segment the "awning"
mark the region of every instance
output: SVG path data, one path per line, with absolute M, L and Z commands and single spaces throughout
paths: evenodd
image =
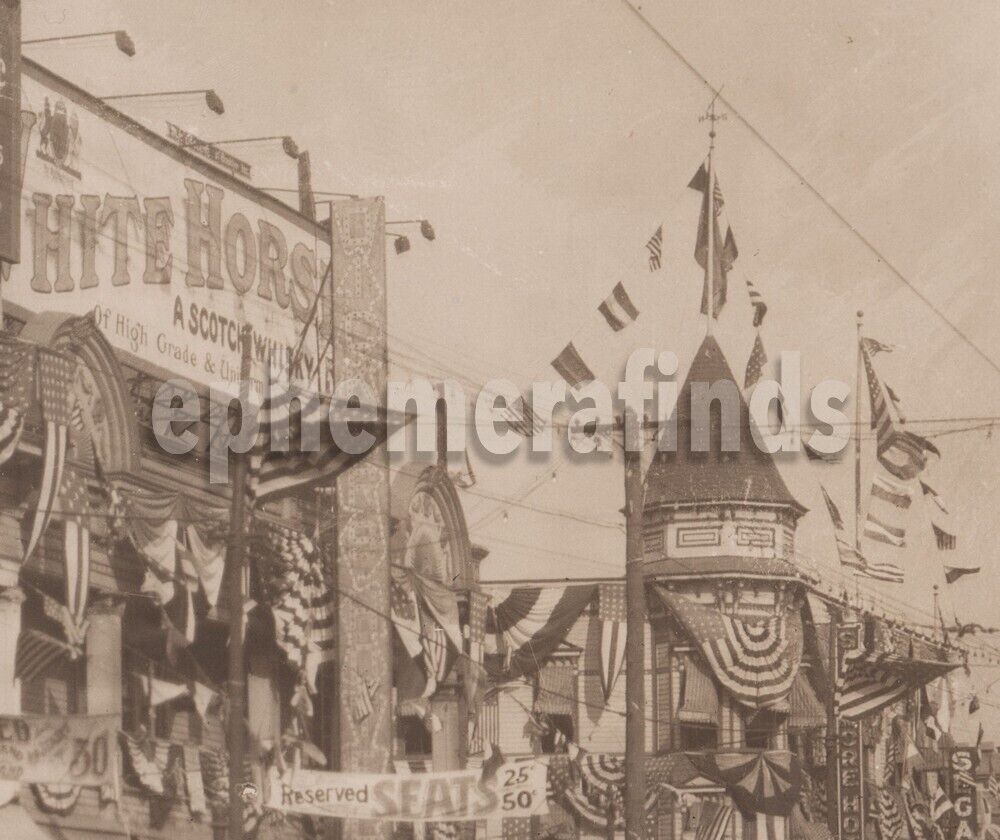
M 0 807 L 0 835 L 9 838 L 19 840 L 52 840 L 52 835 L 35 823 L 31 817 L 21 805 L 16 802 Z
M 709 724 L 719 722 L 719 704 L 717 688 L 711 678 L 696 657 L 688 656 L 685 665 L 684 678 L 682 684 L 681 699 L 677 713 L 677 719 L 683 722 Z
M 826 710 L 820 702 L 811 684 L 805 674 L 801 671 L 795 676 L 790 695 L 790 714 L 788 722 L 789 727 L 798 729 L 815 727 L 825 725 L 827 721 Z

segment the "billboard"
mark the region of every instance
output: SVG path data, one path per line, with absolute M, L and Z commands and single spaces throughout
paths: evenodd
M 0 0 L 0 261 L 19 262 L 20 233 L 19 226 L 20 216 L 17 189 L 20 173 L 20 0 Z
M 252 331 L 252 378 L 259 378 L 268 363 L 288 372 L 291 380 L 328 394 L 332 391 L 327 304 L 315 305 L 330 253 L 323 230 L 291 209 L 187 153 L 33 63 L 23 61 L 21 107 L 37 116 L 27 141 L 25 173 L 20 205 L 22 259 L 4 288 L 5 300 L 34 312 L 57 311 L 78 315 L 93 313 L 99 327 L 115 348 L 195 383 L 223 385 L 236 394 L 240 367 L 240 325 L 248 323 Z M 311 324 L 296 354 L 305 323 Z

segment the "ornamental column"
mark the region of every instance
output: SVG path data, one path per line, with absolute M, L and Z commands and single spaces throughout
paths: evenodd
M 86 655 L 86 709 L 88 714 L 114 714 L 120 717 L 122 713 L 122 607 L 116 604 L 109 598 L 102 598 L 93 603 L 88 610 L 88 624 L 85 643 Z
M 15 672 L 17 642 L 20 636 L 22 605 L 26 597 L 18 586 L 10 586 L 0 593 L 0 640 L 4 640 L 0 647 L 0 714 L 17 715 L 21 712 L 20 684 Z M 19 784 L 15 782 L 0 782 L 0 806 L 7 804 L 18 794 Z

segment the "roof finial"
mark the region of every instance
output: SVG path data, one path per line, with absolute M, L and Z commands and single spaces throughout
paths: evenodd
M 715 126 L 716 122 L 726 120 L 728 115 L 725 112 L 716 114 L 716 102 L 720 97 L 724 85 L 716 90 L 704 114 L 699 117 L 699 122 L 709 121 L 710 125 L 709 137 L 710 139 L 710 153 L 714 148 L 714 143 L 716 135 Z

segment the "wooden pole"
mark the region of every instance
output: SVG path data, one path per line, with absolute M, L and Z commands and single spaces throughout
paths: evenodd
M 642 428 L 633 409 L 626 408 L 624 429 L 624 475 L 626 526 L 626 595 L 627 617 L 626 656 L 626 701 L 625 810 L 626 840 L 641 840 L 645 835 L 645 794 L 646 790 L 645 755 L 645 707 L 644 684 L 645 667 L 644 638 L 646 619 L 646 607 L 643 568 L 643 549 L 642 524 L 644 497 L 641 463 L 643 438 Z
M 229 615 L 228 678 L 227 690 L 229 715 L 227 736 L 229 755 L 229 823 L 228 840 L 243 840 L 243 802 L 240 789 L 242 784 L 245 759 L 245 700 L 246 680 L 244 656 L 244 562 L 246 535 L 246 493 L 248 453 L 234 453 L 234 466 L 232 478 L 232 497 L 225 571 L 227 600 Z M 243 412 L 248 411 L 249 385 L 252 343 L 249 329 L 245 327 L 242 332 L 240 397 Z M 241 423 L 246 422 L 246 417 L 243 413 Z
M 839 748 L 839 735 L 837 717 L 838 651 L 837 637 L 839 617 L 835 608 L 829 607 L 828 612 L 830 620 L 829 624 L 828 657 L 829 661 L 828 676 L 828 688 L 826 700 L 827 724 L 826 740 L 827 810 L 828 826 L 835 840 L 839 840 L 839 811 L 840 807 L 838 765 L 837 756 Z
M 706 241 L 707 245 L 705 275 L 707 292 L 706 335 L 711 336 L 715 311 L 715 277 L 714 268 L 715 256 L 714 252 L 716 223 L 714 193 L 714 168 L 713 159 L 715 136 L 715 106 L 713 98 L 710 119 L 710 144 L 708 154 L 706 196 L 704 200 L 704 205 L 706 209 Z

